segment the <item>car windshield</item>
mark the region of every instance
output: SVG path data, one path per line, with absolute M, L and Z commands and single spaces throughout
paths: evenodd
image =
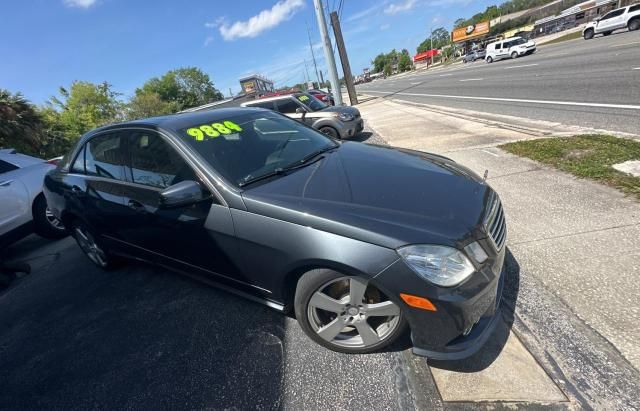
M 528 41 L 524 40 L 526 39 L 521 38 L 514 40 L 512 43 L 512 45 L 519 45 L 524 44 Z
M 315 154 L 337 147 L 336 143 L 322 134 L 280 114 L 267 111 L 248 111 L 240 115 L 221 117 L 213 112 L 210 118 L 206 118 L 178 131 L 180 138 L 192 147 L 220 174 L 228 181 L 239 187 L 249 182 L 301 164 Z
M 328 106 L 318 99 L 312 95 L 308 93 L 295 94 L 296 99 L 312 111 L 319 111 L 324 109 L 328 107 Z

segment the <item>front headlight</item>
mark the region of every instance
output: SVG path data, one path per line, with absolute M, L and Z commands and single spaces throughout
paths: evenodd
M 339 113 L 339 118 L 343 121 L 351 121 L 355 118 L 354 117 L 352 114 L 344 113 Z
M 397 251 L 399 254 L 412 270 L 425 279 L 439 286 L 448 287 L 454 286 L 460 283 L 473 273 L 475 269 L 469 260 L 463 253 L 456 249 L 450 247 L 433 245 L 413 245 L 400 248 Z

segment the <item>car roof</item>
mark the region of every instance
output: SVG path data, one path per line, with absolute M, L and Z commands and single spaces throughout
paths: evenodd
M 195 124 L 201 124 L 224 120 L 228 118 L 248 113 L 265 111 L 270 112 L 273 111 L 260 108 L 246 107 L 233 107 L 231 108 L 222 108 L 192 112 L 187 112 L 163 116 L 154 117 L 113 124 L 96 129 L 91 134 L 102 131 L 113 130 L 135 126 L 139 126 L 164 129 L 172 130 L 173 131 L 192 126 Z

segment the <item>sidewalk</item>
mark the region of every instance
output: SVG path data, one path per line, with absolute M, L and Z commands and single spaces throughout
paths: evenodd
M 640 204 L 611 188 L 577 178 L 505 152 L 495 147 L 506 142 L 562 134 L 576 134 L 577 129 L 563 127 L 557 123 L 502 121 L 474 118 L 472 112 L 412 105 L 403 102 L 375 99 L 358 106 L 366 123 L 391 145 L 443 154 L 470 168 L 481 176 L 488 169 L 488 182 L 500 195 L 506 211 L 509 230 L 508 246 L 520 268 L 520 292 L 516 310 L 516 331 L 519 336 L 527 335 L 529 350 L 538 349 L 540 355 L 552 357 L 551 361 L 576 386 L 587 379 L 586 390 L 596 403 L 607 408 L 617 406 L 603 399 L 609 396 L 611 401 L 616 401 L 616 377 L 624 378 L 636 392 L 640 366 L 640 283 L 640 246 Z M 555 346 L 544 339 L 543 334 L 554 340 L 566 332 L 566 339 L 559 338 Z M 461 377 L 449 376 L 449 384 L 462 383 Z M 604 378 L 607 363 L 614 375 Z M 589 359 L 580 365 L 580 358 L 596 358 L 591 364 Z M 593 372 L 593 379 L 584 378 Z M 436 381 L 441 371 L 435 371 Z M 634 400 L 638 396 L 627 392 Z

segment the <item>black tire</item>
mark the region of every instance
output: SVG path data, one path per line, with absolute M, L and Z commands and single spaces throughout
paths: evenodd
M 106 270 L 110 270 L 116 267 L 119 261 L 115 258 L 108 248 L 102 243 L 96 233 L 87 225 L 80 220 L 76 219 L 71 224 L 70 232 L 78 244 L 80 248 L 93 264 L 102 269 Z M 89 249 L 91 249 L 92 247 L 95 252 L 100 254 L 100 256 L 92 255 Z M 83 240 L 88 240 L 89 244 L 85 244 Z
M 52 239 L 57 239 L 62 238 L 68 235 L 68 232 L 59 220 L 51 215 L 48 209 L 45 196 L 41 194 L 34 200 L 33 209 L 34 231 L 39 235 L 45 238 Z
M 603 32 L 603 36 L 608 36 L 612 34 L 612 31 L 606 31 L 608 32 Z
M 640 29 L 640 18 L 634 18 L 628 22 L 628 30 L 630 31 L 634 31 Z
M 365 282 L 367 281 L 359 277 L 346 276 L 335 271 L 327 269 L 315 269 L 304 274 L 298 281 L 294 301 L 295 314 L 298 322 L 307 336 L 320 345 L 333 351 L 351 354 L 361 354 L 377 351 L 393 343 L 408 327 L 402 311 L 402 305 L 397 301 L 388 297 L 383 302 L 389 301 L 398 307 L 399 314 L 389 317 L 394 324 L 384 336 L 379 336 L 380 340 L 376 343 L 365 347 L 343 346 L 323 339 L 314 328 L 311 322 L 310 315 L 311 309 L 310 304 L 312 297 L 326 285 L 334 281 L 347 280 L 354 280 Z M 367 283 L 365 296 L 372 292 L 380 297 L 385 295 L 372 285 Z M 344 330 L 350 328 L 357 334 L 356 327 L 345 324 L 342 329 L 340 336 Z M 370 319 L 365 319 L 366 324 L 373 329 Z M 333 322 L 341 314 L 335 314 L 334 319 L 329 321 Z M 370 317 L 374 319 L 383 317 Z M 379 331 L 374 331 L 377 336 Z M 342 313 L 347 316 L 351 315 Z
M 586 40 L 589 40 L 593 38 L 594 36 L 594 31 L 592 29 L 588 29 L 590 30 L 586 30 L 583 34 L 583 38 Z
M 514 51 L 514 52 L 511 53 L 511 58 L 513 59 L 517 59 L 519 57 L 518 53 Z
M 335 128 L 329 126 L 325 126 L 320 128 L 319 127 L 319 131 L 328 136 L 334 139 L 340 139 L 340 135 Z
M 493 62 L 492 56 L 491 58 L 490 56 L 486 58 L 487 63 L 489 63 L 489 64 Z

